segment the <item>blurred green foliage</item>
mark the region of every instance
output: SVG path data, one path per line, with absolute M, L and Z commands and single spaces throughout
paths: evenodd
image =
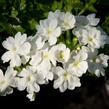
M 9 35 L 13 35 L 18 31 L 24 32 L 28 34 L 29 35 L 35 34 L 36 30 L 36 25 L 38 24 L 39 20 L 43 19 L 47 17 L 49 11 L 56 11 L 54 10 L 59 9 L 62 11 L 69 11 L 73 13 L 75 15 L 80 15 L 86 13 L 97 13 L 96 5 L 99 5 L 100 1 L 101 0 L 0 0 L 0 38 L 0 42 L 5 38 L 1 38 L 2 37 L 8 37 Z M 107 15 L 106 18 L 106 20 L 104 20 L 103 26 L 105 29 L 105 30 L 109 32 L 107 23 L 109 18 L 109 15 Z

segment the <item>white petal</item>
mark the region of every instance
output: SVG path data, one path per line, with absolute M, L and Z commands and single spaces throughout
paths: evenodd
M 40 88 L 38 84 L 34 83 L 33 85 L 34 89 L 35 92 L 39 92 L 40 90 Z
M 27 55 L 30 51 L 31 46 L 29 42 L 25 42 L 21 47 L 18 52 L 19 52 L 20 55 Z
M 4 77 L 3 72 L 0 68 L 0 79 Z
M 45 79 L 44 75 L 38 72 L 36 75 L 36 82 L 39 84 L 44 84 L 45 83 Z
M 50 45 L 54 45 L 57 41 L 57 38 L 53 36 L 54 37 L 50 37 L 48 41 Z
M 47 75 L 47 79 L 52 80 L 53 80 L 53 73 L 48 71 Z
M 32 58 L 30 62 L 31 66 L 32 65 L 38 66 L 36 65 L 40 64 L 41 60 L 42 60 L 42 56 L 41 52 L 36 52 L 36 54 L 32 56 Z
M 18 75 L 20 77 L 25 77 L 30 73 L 29 70 L 28 70 L 24 68 L 23 69 Z
M 60 92 L 64 92 L 67 88 L 67 83 L 66 81 L 63 83 L 64 84 L 59 87 Z
M 20 44 L 20 45 L 24 43 L 26 41 L 27 37 L 27 35 L 25 34 L 21 35 L 21 32 L 19 32 L 15 35 L 15 39 L 16 43 Z
M 17 55 L 13 56 L 13 57 L 10 62 L 10 66 L 13 67 L 22 65 L 21 64 L 21 60 L 19 56 Z
M 100 19 L 99 18 L 95 18 L 95 14 L 89 14 L 87 17 L 87 18 L 89 21 L 90 25 L 95 26 L 99 23 Z
M 61 33 L 61 28 L 59 27 L 57 27 L 54 32 L 56 37 L 59 37 Z
M 42 37 L 38 37 L 36 41 L 37 49 L 41 49 L 44 45 L 45 43 L 46 42 L 42 40 Z
M 49 26 L 53 29 L 55 29 L 57 26 L 57 19 L 48 19 L 49 22 Z
M 63 81 L 63 79 L 62 78 L 58 78 L 58 79 L 54 81 L 53 87 L 56 89 L 60 87 L 62 85 Z
M 22 79 L 18 78 L 17 77 L 17 81 L 16 85 L 18 89 L 18 90 L 22 91 L 25 90 L 26 86 L 26 81 L 25 80 L 21 78 Z
M 67 89 L 68 85 L 67 81 L 64 81 L 63 85 L 62 83 L 63 89 L 60 88 L 60 91 L 63 92 Z
M 8 37 L 10 38 L 7 38 L 5 42 L 4 40 L 2 44 L 5 49 L 10 50 L 11 50 L 13 46 L 15 43 L 15 41 L 13 37 Z
M 80 64 L 82 73 L 86 73 L 86 72 L 88 68 L 88 63 L 86 61 L 82 61 Z
M 74 85 L 74 81 L 73 77 L 70 77 L 68 80 L 68 89 L 72 90 L 76 87 Z
M 57 67 L 53 69 L 54 71 L 53 70 L 54 74 L 55 74 L 59 76 L 59 77 L 62 76 L 65 71 L 64 70 L 62 67 Z
M 1 58 L 2 59 L 4 63 L 10 61 L 13 56 L 12 52 L 10 51 L 8 51 L 4 53 Z
M 81 86 L 80 79 L 78 77 L 74 77 L 74 86 L 76 87 L 80 87 Z
M 34 93 L 31 93 L 27 94 L 26 98 L 27 97 L 31 100 L 29 101 L 34 101 L 35 99 L 35 94 Z
M 12 80 L 14 76 L 15 77 L 17 73 L 18 72 L 13 69 L 14 68 L 8 67 L 5 73 L 5 76 L 6 78 L 11 80 L 11 78 Z
M 82 51 L 81 51 L 79 55 L 80 55 L 80 60 L 86 60 L 88 58 L 88 54 Z

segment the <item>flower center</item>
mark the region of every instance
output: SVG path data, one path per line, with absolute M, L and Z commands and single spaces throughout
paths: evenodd
M 64 22 L 64 26 L 67 27 L 69 27 L 70 26 L 68 22 L 68 21 L 65 20 Z
M 16 52 L 17 48 L 15 46 L 12 48 L 12 52 Z
M 68 78 L 70 74 L 66 71 L 65 71 L 63 76 L 64 76 L 65 79 L 69 79 Z
M 33 80 L 32 74 L 31 76 L 30 74 L 27 78 L 27 81 L 29 81 Z
M 43 52 L 43 59 L 48 59 L 49 57 L 49 53 L 47 52 Z
M 2 85 L 6 83 L 6 81 L 5 80 L 1 80 L 0 83 L 0 85 Z
M 59 55 L 60 60 L 61 59 L 64 59 L 65 56 L 63 51 L 61 51 Z
M 52 29 L 50 28 L 48 28 L 47 31 L 48 36 L 50 37 L 52 33 Z
M 90 37 L 88 37 L 88 41 L 89 43 L 93 43 L 94 42 L 94 38 Z
M 80 61 L 78 60 L 74 62 L 73 65 L 77 67 L 80 67 Z

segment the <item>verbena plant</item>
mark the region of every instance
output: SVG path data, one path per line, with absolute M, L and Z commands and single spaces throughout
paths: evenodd
M 28 94 L 27 95 L 27 96 L 32 102 L 35 98 L 35 94 L 40 91 L 40 85 L 44 84 L 48 84 L 50 81 L 54 81 L 53 85 L 54 89 L 58 89 L 59 87 L 60 92 L 63 92 L 68 89 L 73 90 L 77 87 L 81 87 L 80 77 L 84 74 L 90 74 L 94 75 L 98 77 L 103 76 L 105 76 L 105 69 L 108 65 L 109 56 L 103 53 L 99 53 L 98 49 L 103 48 L 105 44 L 109 44 L 109 38 L 107 35 L 98 24 L 100 20 L 99 18 L 95 18 L 95 14 L 90 14 L 86 16 L 74 16 L 72 13 L 68 12 L 62 12 L 59 10 L 54 11 L 56 12 L 49 12 L 47 19 L 43 20 L 40 20 L 40 24 L 36 27 L 37 31 L 35 35 L 27 37 L 27 34 L 21 34 L 21 32 L 17 32 L 14 38 L 13 37 L 9 37 L 2 43 L 3 47 L 8 50 L 2 55 L 3 64 L 4 63 L 9 62 L 9 66 L 8 66 L 6 71 L 4 75 L 1 69 L 0 72 L 0 89 L 1 95 L 11 94 L 13 91 L 13 87 L 18 89 L 19 91 L 26 90 Z
M 40 85 L 47 84 L 51 81 L 53 81 L 53 86 L 55 90 L 59 88 L 60 92 L 64 92 L 66 89 L 73 90 L 77 87 L 81 86 L 80 78 L 84 75 L 88 75 L 100 77 L 100 76 L 104 76 L 104 78 L 108 79 L 108 68 L 106 68 L 108 65 L 109 53 L 108 49 L 109 45 L 109 36 L 108 38 L 109 30 L 109 16 L 107 12 L 104 17 L 97 14 L 99 16 L 104 18 L 104 21 L 100 20 L 101 19 L 95 17 L 95 14 L 87 14 L 90 13 L 97 13 L 97 9 L 95 7 L 100 4 L 100 0 L 82 0 L 84 1 L 78 0 L 29 0 L 31 1 L 25 0 L 0 0 L 0 41 L 4 47 L 7 51 L 3 54 L 4 50 L 3 52 L 1 48 L 1 68 L 7 72 L 5 73 L 0 69 L 0 95 L 12 94 L 13 90 L 12 88 L 16 88 L 21 91 L 26 89 L 27 93 L 27 97 L 32 101 L 35 100 L 35 94 L 40 91 Z M 102 2 L 102 4 L 106 4 L 106 0 Z M 9 63 L 5 64 L 2 63 Z

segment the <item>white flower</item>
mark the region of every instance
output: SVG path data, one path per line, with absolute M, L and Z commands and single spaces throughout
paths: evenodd
M 44 48 L 43 47 L 45 43 L 45 42 L 42 37 L 39 36 L 36 41 L 35 43 L 36 43 L 37 50 L 42 49 L 40 48 Z
M 50 53 L 54 55 L 53 56 L 54 61 L 56 61 L 64 63 L 68 61 L 70 57 L 70 49 L 66 47 L 66 45 L 61 43 L 59 44 L 58 44 L 54 46 L 50 49 Z
M 33 72 L 31 68 L 28 68 L 24 69 L 18 74 L 19 78 L 17 78 L 17 84 L 18 90 L 24 90 L 26 88 L 28 93 L 39 92 L 40 88 L 41 87 L 37 84 L 39 83 L 43 83 L 43 78 L 40 74 L 39 76 L 36 72 Z
M 94 48 L 98 48 L 97 49 L 104 45 L 105 41 L 104 37 L 102 36 L 100 31 L 98 30 L 96 29 L 98 28 L 92 27 L 88 27 L 86 28 L 81 28 L 73 30 L 73 33 L 78 37 L 80 44 L 84 45 L 88 45 L 88 47 L 96 49 Z
M 51 67 L 52 69 L 52 66 L 49 60 L 44 60 L 41 62 L 42 63 L 38 65 L 37 68 L 36 68 L 38 73 L 42 75 L 43 75 L 45 82 L 48 82 L 49 80 L 53 80 L 53 75 L 54 77 Z
M 56 67 L 54 70 L 54 72 L 57 76 L 57 78 L 54 82 L 53 88 L 54 86 L 55 89 L 59 88 L 60 92 L 64 92 L 67 88 L 71 90 L 75 89 L 75 87 L 80 87 L 81 85 L 80 80 L 77 76 L 73 75 L 72 71 L 71 73 L 69 69 L 64 69 L 60 67 Z
M 95 14 L 90 14 L 86 16 L 89 22 L 89 25 L 94 26 L 95 26 L 99 23 L 100 19 L 99 18 L 95 18 Z
M 17 72 L 12 69 L 14 68 L 8 67 L 6 73 L 5 71 L 5 76 L 2 71 L 1 69 L 0 72 L 0 93 L 4 94 L 2 95 L 11 94 L 13 91 L 14 90 L 10 87 L 15 87 L 15 77 L 17 73 Z
M 2 59 L 4 63 L 7 62 L 11 61 L 10 62 L 10 66 L 15 67 L 16 66 L 20 66 L 21 64 L 21 60 L 20 56 L 26 56 L 30 51 L 31 46 L 27 41 L 26 43 L 27 35 L 25 34 L 21 35 L 21 34 L 19 31 L 15 36 L 15 38 L 11 37 L 7 38 L 6 41 L 5 41 L 2 43 L 3 47 L 7 49 L 8 51 L 7 52 L 3 54 Z
M 109 56 L 103 54 L 99 54 L 98 56 L 98 50 L 96 49 L 91 49 L 88 47 L 83 46 L 81 50 L 81 51 L 86 52 L 87 52 L 88 56 L 87 60 L 88 64 L 88 70 L 90 73 L 94 73 L 95 75 L 99 77 L 100 75 L 104 76 L 105 74 L 105 72 L 104 67 L 105 69 L 108 65 L 107 61 L 109 60 Z
M 72 13 L 66 12 L 67 13 L 62 12 L 59 18 L 59 24 L 61 27 L 63 31 L 67 31 L 66 30 L 74 28 L 76 21 L 74 15 L 70 14 Z
M 53 65 L 56 65 L 56 61 L 54 61 L 53 60 L 53 55 L 52 57 L 53 54 L 49 52 L 49 48 L 48 47 L 46 48 L 45 46 L 45 48 L 38 51 L 36 51 L 36 54 L 32 56 L 30 63 L 31 66 L 34 70 L 35 72 L 37 70 L 38 73 L 42 74 L 46 82 L 47 81 L 48 83 L 48 80 L 53 80 L 53 73 L 51 72 L 52 64 L 51 66 L 52 61 L 53 61 Z
M 81 51 L 75 55 L 71 56 L 71 58 L 67 66 L 68 66 L 68 67 L 74 75 L 79 76 L 79 77 L 83 75 L 85 72 L 86 74 L 87 68 L 88 70 L 88 65 L 87 61 L 86 61 L 88 56 L 86 52 Z
M 74 15 L 73 16 L 70 12 L 66 12 L 66 13 L 59 11 L 61 10 L 57 10 L 54 12 L 49 12 L 48 19 L 57 19 L 58 23 L 58 24 L 62 29 L 63 31 L 67 31 L 66 30 L 74 28 L 76 21 Z
M 105 72 L 104 67 L 105 69 L 108 65 L 108 62 L 107 61 L 109 60 L 109 56 L 102 54 L 100 54 L 95 56 L 91 59 L 92 58 L 88 59 L 88 67 L 89 65 L 88 70 L 90 73 L 93 73 L 97 76 L 99 77 L 100 75 L 104 76 L 105 74 Z
M 58 23 L 56 19 L 44 19 L 46 20 L 42 20 L 41 19 L 40 24 L 37 29 L 37 32 L 39 36 L 43 36 L 41 37 L 46 41 L 47 40 L 48 41 L 50 45 L 54 45 L 57 41 L 57 37 L 59 37 L 61 33 L 61 29 L 58 25 Z
M 41 62 L 38 64 L 38 66 L 36 67 L 36 69 L 38 71 L 38 73 L 41 73 L 44 76 L 46 82 L 47 81 L 48 82 L 48 80 L 53 80 L 53 73 L 52 73 L 51 68 L 52 68 L 52 64 L 56 65 L 56 62 L 54 61 L 54 59 L 53 59 L 53 54 L 52 53 L 50 53 L 49 48 L 45 48 L 45 49 L 41 50 L 41 55 L 40 55 L 39 57 L 41 59 Z M 33 66 L 34 66 L 34 63 Z M 51 64 L 51 63 L 53 63 Z M 41 56 L 41 57 L 40 56 Z

